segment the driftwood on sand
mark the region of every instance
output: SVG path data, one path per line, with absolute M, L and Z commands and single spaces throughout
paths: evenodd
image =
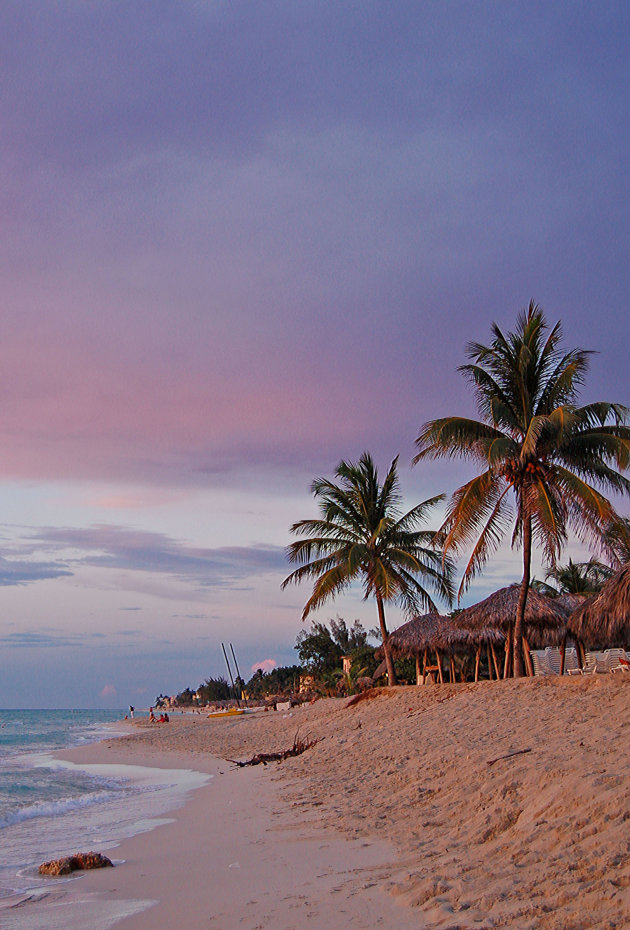
M 311 740 L 298 738 L 297 732 L 292 747 L 286 750 L 272 753 L 260 753 L 256 754 L 250 759 L 245 761 L 241 761 L 230 759 L 228 761 L 239 767 L 251 766 L 261 764 L 265 765 L 269 762 L 277 761 L 281 762 L 291 757 L 298 756 L 318 743 L 320 739 Z

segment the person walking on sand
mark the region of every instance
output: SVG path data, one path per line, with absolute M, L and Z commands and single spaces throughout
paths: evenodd
M 133 705 L 129 705 L 129 715 L 131 719 L 134 719 L 134 711 L 135 709 Z

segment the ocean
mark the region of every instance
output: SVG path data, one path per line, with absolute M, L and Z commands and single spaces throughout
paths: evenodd
M 1 912 L 17 897 L 26 900 L 43 899 L 53 883 L 81 880 L 79 872 L 71 878 L 52 879 L 39 876 L 37 870 L 40 862 L 81 851 L 106 851 L 115 862 L 115 846 L 122 839 L 151 829 L 169 820 L 163 815 L 184 803 L 187 792 L 207 782 L 209 776 L 197 772 L 122 765 L 76 765 L 55 760 L 53 752 L 117 735 L 107 725 L 124 717 L 123 711 L 83 710 L 0 710 L 0 925 L 4 924 Z

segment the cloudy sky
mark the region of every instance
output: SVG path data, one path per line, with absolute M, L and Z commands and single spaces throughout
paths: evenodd
M 400 452 L 402 481 L 408 506 L 470 478 L 466 464 L 409 465 L 420 425 L 429 417 L 475 411 L 457 369 L 469 340 L 487 341 L 493 320 L 508 329 L 532 297 L 564 324 L 565 344 L 596 350 L 583 398 L 630 402 L 627 350 L 630 239 L 627 190 L 630 9 L 626 2 L 465 2 L 270 0 L 127 0 L 118 4 L 63 0 L 5 0 L 0 11 L 0 194 L 2 211 L 0 353 L 0 706 L 138 706 L 223 672 L 220 643 L 232 641 L 246 678 L 255 662 L 291 663 L 306 588 L 280 589 L 291 522 L 314 514 L 309 482 L 369 448 L 383 469 Z M 470 588 L 468 603 L 518 575 L 518 561 L 506 550 Z M 375 608 L 351 593 L 321 613 L 375 625 Z

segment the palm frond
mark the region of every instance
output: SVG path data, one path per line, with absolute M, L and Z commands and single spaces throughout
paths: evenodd
M 567 510 L 564 504 L 562 496 L 546 476 L 539 478 L 527 488 L 527 508 L 532 520 L 533 536 L 548 563 L 555 564 L 563 545 L 566 541 Z
M 493 504 L 485 523 L 475 543 L 471 554 L 462 574 L 462 578 L 457 596 L 459 601 L 471 582 L 479 573 L 487 562 L 491 554 L 498 549 L 503 539 L 510 514 L 506 512 L 506 495 L 510 489 L 508 485 L 501 492 L 497 483 L 495 490 L 497 499 L 489 499 L 488 504 Z
M 505 438 L 501 431 L 483 422 L 461 417 L 447 417 L 425 423 L 415 443 L 419 451 L 413 459 L 414 464 L 425 458 L 455 457 L 474 458 L 484 461 L 486 457 L 485 449 L 488 443 L 495 439 Z
M 455 491 L 452 496 L 442 528 L 445 533 L 444 551 L 448 552 L 451 547 L 456 553 L 476 540 L 481 528 L 491 516 L 499 499 L 503 497 L 504 482 L 491 471 L 487 471 L 476 477 Z

